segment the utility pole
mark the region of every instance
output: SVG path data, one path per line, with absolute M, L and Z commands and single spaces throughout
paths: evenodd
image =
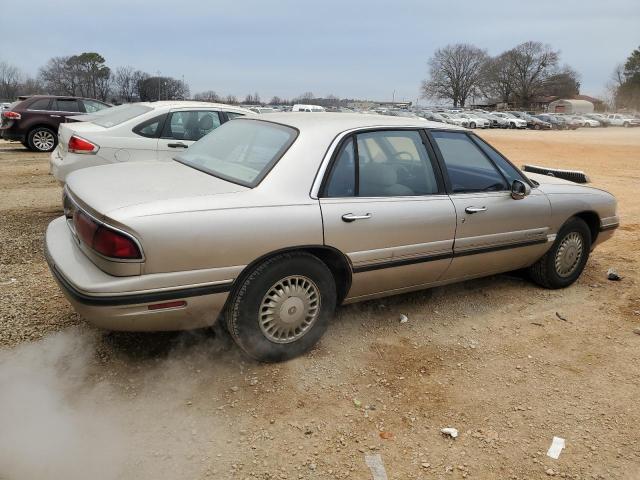
M 161 73 L 158 69 L 157 73 L 158 79 L 158 101 L 162 100 L 161 99 L 161 80 L 160 73 Z

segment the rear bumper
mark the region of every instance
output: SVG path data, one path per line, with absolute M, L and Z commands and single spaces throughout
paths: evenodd
M 134 331 L 162 331 L 190 329 L 211 326 L 216 322 L 225 304 L 232 282 L 226 281 L 192 285 L 179 285 L 155 289 L 136 289 L 135 284 L 144 282 L 143 275 L 136 277 L 113 277 L 97 268 L 80 249 L 66 224 L 66 220 L 62 216 L 49 224 L 45 238 L 45 255 L 54 278 L 75 310 L 89 322 L 99 327 L 111 330 Z M 185 301 L 184 306 L 150 310 L 148 306 L 176 300 Z
M 0 138 L 11 141 L 18 141 L 23 142 L 26 140 L 26 136 L 22 133 L 14 131 L 13 131 L 9 128 L 5 128 L 7 129 L 0 129 Z

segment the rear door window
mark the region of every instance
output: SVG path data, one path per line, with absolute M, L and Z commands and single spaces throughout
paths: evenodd
M 79 109 L 78 101 L 74 99 L 54 99 L 54 106 L 52 110 L 62 112 L 80 112 L 80 107 Z
M 194 141 L 198 140 L 221 125 L 219 113 L 215 111 L 179 111 L 177 112 L 172 112 L 167 122 L 165 123 L 162 138 L 181 140 Z
M 422 141 L 419 131 L 407 130 L 391 131 L 391 130 L 357 133 L 355 145 L 351 138 L 344 143 L 334 163 L 327 179 L 324 197 L 348 197 L 352 196 L 369 197 L 414 196 L 435 194 L 439 192 L 439 187 L 433 164 Z

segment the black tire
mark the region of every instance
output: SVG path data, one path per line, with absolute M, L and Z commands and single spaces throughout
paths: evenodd
M 471 122 L 469 125 L 469 126 L 471 129 L 475 129 L 476 127 L 476 126 L 475 122 Z
M 585 222 L 581 219 L 576 217 L 572 217 L 560 229 L 553 245 L 547 253 L 528 269 L 529 276 L 536 283 L 548 289 L 557 289 L 567 287 L 575 282 L 581 274 L 587 262 L 591 248 L 591 233 L 589 228 Z M 582 248 L 578 258 L 576 256 L 575 265 L 571 271 L 564 275 L 559 273 L 556 260 L 558 253 L 565 240 L 576 234 L 580 237 L 582 244 Z
M 56 133 L 48 127 L 36 127 L 27 134 L 27 145 L 30 150 L 37 152 L 50 152 L 54 150 L 57 145 L 58 141 Z
M 509 128 L 513 129 L 517 128 L 516 127 L 515 123 L 511 122 L 510 121 Z
M 624 122 L 623 125 L 623 127 L 627 128 L 631 125 L 627 122 Z
M 324 263 L 312 254 L 302 252 L 279 254 L 256 266 L 241 282 L 234 291 L 228 303 L 225 316 L 229 332 L 237 345 L 251 358 L 264 362 L 275 362 L 287 360 L 298 356 L 306 352 L 314 346 L 325 332 L 336 307 L 336 287 L 332 273 Z M 272 292 L 277 284 L 295 275 L 311 281 L 319 297 L 319 305 L 313 321 L 301 336 L 285 343 L 279 343 L 269 338 L 260 323 L 261 311 L 266 312 L 268 306 L 262 307 L 263 300 L 268 293 Z M 292 307 L 289 311 L 296 312 L 296 307 Z M 284 300 L 288 301 L 295 296 L 291 296 Z

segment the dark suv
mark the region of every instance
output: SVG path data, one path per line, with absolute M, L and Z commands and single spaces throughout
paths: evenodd
M 0 116 L 0 136 L 7 140 L 18 140 L 31 150 L 39 152 L 50 152 L 57 146 L 57 138 L 58 126 L 69 116 L 95 112 L 111 106 L 109 104 L 93 99 L 63 96 L 35 95 L 27 97 L 22 97 L 19 101 L 14 103 L 7 109 L 3 110 Z

